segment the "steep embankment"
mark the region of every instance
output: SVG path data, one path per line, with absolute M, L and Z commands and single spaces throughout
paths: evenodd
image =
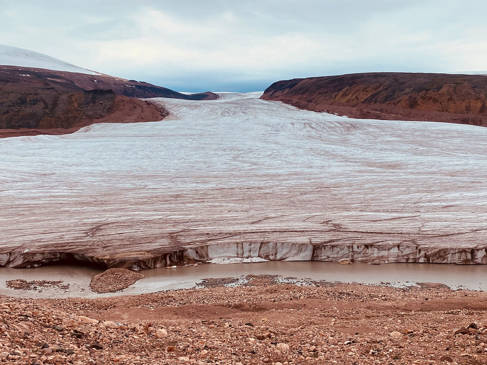
M 440 74 L 406 73 L 366 73 L 335 76 L 297 79 L 275 82 L 263 94 L 262 99 L 281 101 L 303 109 L 321 112 L 326 112 L 360 118 L 394 120 L 416 120 L 450 122 L 487 126 L 487 75 L 462 75 Z

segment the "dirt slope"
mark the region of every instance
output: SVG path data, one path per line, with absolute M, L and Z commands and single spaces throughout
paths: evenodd
M 118 122 L 155 121 L 163 119 L 168 113 L 164 108 L 142 100 L 125 96 L 107 88 L 95 89 L 83 88 L 69 78 L 63 77 L 64 73 L 45 71 L 27 71 L 23 69 L 0 68 L 0 136 L 34 135 L 42 133 L 51 134 L 69 133 L 87 125 L 98 122 Z M 76 74 L 88 78 L 92 75 Z
M 299 108 L 322 112 L 326 112 L 358 118 L 363 118 L 393 120 L 416 120 L 450 122 L 487 126 L 487 76 L 481 75 L 463 75 L 412 73 L 364 73 L 335 76 L 296 79 L 276 82 L 265 91 L 262 98 L 268 100 L 278 100 L 295 106 Z

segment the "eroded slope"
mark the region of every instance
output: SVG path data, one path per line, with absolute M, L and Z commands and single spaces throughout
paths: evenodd
M 105 89 L 85 89 L 80 87 L 67 78 L 63 77 L 63 73 L 59 73 L 52 71 L 0 68 L 0 136 L 33 135 L 43 133 L 50 134 L 69 133 L 89 124 L 100 122 L 138 122 L 162 120 L 167 115 L 167 111 L 161 106 L 145 101 L 116 94 L 113 90 Z M 92 77 L 87 74 L 82 77 Z M 64 73 L 68 75 L 77 75 L 69 73 Z
M 333 113 L 359 118 L 394 120 L 413 120 L 451 122 L 487 126 L 487 75 L 462 75 L 440 74 L 406 73 L 365 73 L 289 80 L 276 82 L 267 89 L 262 97 L 263 99 L 281 101 L 308 110 Z

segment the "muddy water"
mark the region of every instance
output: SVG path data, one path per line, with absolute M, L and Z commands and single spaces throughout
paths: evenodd
M 277 275 L 284 277 L 294 277 L 301 279 L 323 280 L 333 282 L 355 282 L 367 284 L 377 284 L 386 283 L 396 286 L 414 285 L 419 282 L 430 282 L 446 284 L 453 289 L 461 288 L 487 291 L 487 267 L 482 265 L 442 265 L 420 264 L 398 264 L 376 265 L 359 264 L 343 265 L 332 263 L 310 262 L 266 262 L 262 263 L 234 264 L 221 265 L 211 264 L 173 268 L 166 268 L 144 271 L 145 278 L 123 291 L 115 294 L 107 294 L 101 295 L 91 292 L 89 285 L 92 276 L 99 272 L 95 269 L 80 267 L 54 266 L 34 269 L 0 269 L 0 294 L 21 297 L 55 298 L 72 297 L 95 297 L 119 295 L 141 294 L 166 290 L 192 288 L 203 279 L 208 278 L 241 277 L 250 274 Z M 65 284 L 69 284 L 69 289 L 65 290 L 55 287 L 34 291 L 8 289 L 5 281 L 20 278 L 26 280 L 62 280 Z

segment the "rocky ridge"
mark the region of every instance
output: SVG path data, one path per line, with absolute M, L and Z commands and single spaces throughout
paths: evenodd
M 24 79 L 17 79 L 16 82 L 24 81 L 34 78 L 43 80 L 46 82 L 55 82 L 59 84 L 80 88 L 86 91 L 99 90 L 111 90 L 117 95 L 121 95 L 129 97 L 146 98 L 162 97 L 189 100 L 213 100 L 219 97 L 211 92 L 207 92 L 192 94 L 183 94 L 167 88 L 140 81 L 130 80 L 103 74 L 88 74 L 76 72 L 72 72 L 13 66 L 0 66 L 0 70 L 4 79 L 7 74 L 12 74 L 12 78 L 19 74 Z
M 276 82 L 266 89 L 262 97 L 263 99 L 280 101 L 303 109 L 349 116 L 354 118 L 396 120 L 438 121 L 487 126 L 487 75 L 430 74 L 426 73 L 362 73 L 288 80 Z

